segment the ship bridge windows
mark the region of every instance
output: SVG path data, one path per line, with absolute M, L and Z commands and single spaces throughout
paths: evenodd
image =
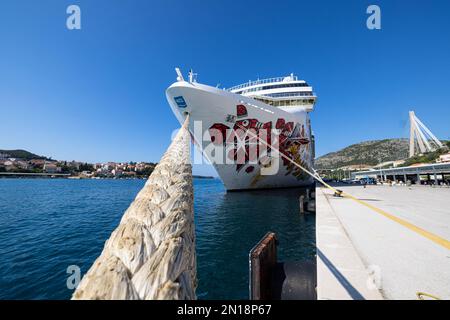
M 283 93 L 279 93 L 265 94 L 265 96 L 276 97 L 280 97 L 297 96 L 313 96 L 313 93 L 311 92 L 285 92 Z
M 255 97 L 254 99 L 262 102 L 275 107 L 297 106 L 302 105 L 310 105 L 314 104 L 315 100 L 313 99 L 297 99 L 281 100 L 279 101 L 266 99 L 258 97 L 258 98 Z
M 297 87 L 309 87 L 309 85 L 305 82 L 303 83 L 290 83 L 286 84 L 270 85 L 263 86 L 261 90 L 274 89 L 282 88 Z

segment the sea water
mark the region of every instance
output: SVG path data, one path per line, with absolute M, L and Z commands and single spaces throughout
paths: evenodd
M 118 224 L 123 213 L 144 184 L 145 180 L 108 180 L 30 179 L 0 179 L 0 299 L 69 299 L 74 291 L 67 287 L 67 267 L 73 265 L 79 266 L 83 275 L 103 249 L 104 243 Z M 269 231 L 276 231 L 279 241 L 278 260 L 313 260 L 315 253 L 315 221 L 313 215 L 300 216 L 298 203 L 299 189 L 265 190 L 227 193 L 219 179 L 194 179 L 194 186 L 198 285 L 197 293 L 198 299 L 248 299 L 248 252 Z

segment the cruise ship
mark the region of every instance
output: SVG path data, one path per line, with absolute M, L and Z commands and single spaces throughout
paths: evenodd
M 189 128 L 195 143 L 214 167 L 227 190 L 239 190 L 306 186 L 312 184 L 314 180 L 300 168 L 312 170 L 314 155 L 314 137 L 312 133 L 309 113 L 313 110 L 317 98 L 310 85 L 293 74 L 287 76 L 251 81 L 226 89 L 198 83 L 195 75 L 191 70 L 186 81 L 177 67 L 177 81 L 166 90 L 166 96 L 172 110 L 181 124 L 189 114 Z

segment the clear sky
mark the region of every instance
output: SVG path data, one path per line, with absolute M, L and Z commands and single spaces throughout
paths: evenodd
M 413 109 L 421 120 L 441 139 L 449 139 L 450 107 L 450 1 L 366 1 L 356 0 L 334 1 L 315 1 L 155 0 L 27 0 L 0 0 L 0 149 L 23 149 L 58 159 L 94 162 L 111 161 L 158 161 L 168 145 L 172 131 L 179 126 L 166 101 L 164 91 L 176 78 L 174 67 L 180 66 L 185 73 L 191 68 L 198 72 L 200 83 L 229 87 L 252 79 L 285 75 L 294 72 L 309 82 L 319 98 L 312 118 L 318 156 L 364 140 L 408 136 L 408 110 Z M 66 25 L 66 9 L 71 3 L 81 7 L 82 30 L 67 30 Z M 372 3 L 381 7 L 381 30 L 366 29 L 366 9 Z M 212 169 L 195 167 L 196 174 L 213 173 Z

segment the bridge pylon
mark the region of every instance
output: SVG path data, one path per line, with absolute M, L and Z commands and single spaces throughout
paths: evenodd
M 416 154 L 420 153 L 431 152 L 443 147 L 443 144 L 436 137 L 416 116 L 414 111 L 409 111 L 410 125 L 410 139 L 409 156 L 412 157 Z

